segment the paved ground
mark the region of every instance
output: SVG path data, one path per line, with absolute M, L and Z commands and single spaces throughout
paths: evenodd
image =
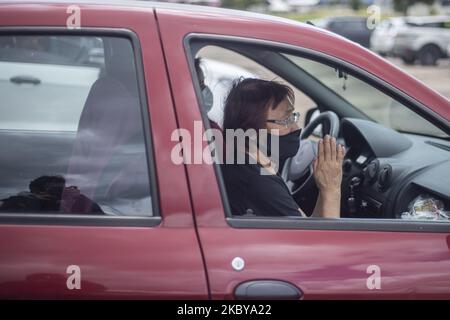
M 442 94 L 450 100 L 450 59 L 440 60 L 438 66 L 425 66 L 415 65 L 411 66 L 405 65 L 400 59 L 390 58 L 388 59 L 397 65 L 411 75 L 422 81 L 430 87 Z

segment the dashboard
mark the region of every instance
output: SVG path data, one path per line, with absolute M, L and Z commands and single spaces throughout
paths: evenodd
M 347 152 L 343 164 L 342 200 L 342 217 L 367 218 L 383 218 L 388 219 L 401 218 L 403 213 L 408 211 L 412 202 L 420 196 L 434 199 L 442 203 L 446 210 L 450 210 L 450 142 L 443 139 L 400 133 L 371 121 L 349 118 L 344 118 L 341 122 L 341 134 L 347 148 Z

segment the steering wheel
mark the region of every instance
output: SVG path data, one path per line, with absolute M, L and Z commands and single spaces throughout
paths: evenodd
M 309 123 L 302 131 L 300 138 L 300 144 L 304 143 L 308 143 L 309 145 L 300 148 L 295 156 L 286 160 L 281 173 L 281 176 L 293 196 L 303 192 L 315 184 L 313 176 L 313 161 L 317 153 L 317 143 L 306 140 L 313 132 L 316 127 L 322 124 L 323 128 L 323 135 L 327 134 L 336 138 L 338 137 L 340 122 L 338 116 L 333 111 L 327 111 L 322 113 Z M 298 187 L 295 182 L 302 178 L 304 182 Z M 309 158 L 305 157 L 308 153 Z M 309 161 L 306 164 L 305 161 Z

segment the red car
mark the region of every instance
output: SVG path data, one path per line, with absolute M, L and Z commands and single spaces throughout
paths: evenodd
M 3 1 L 0 5 L 0 298 L 152 298 L 223 299 L 244 298 L 323 299 L 450 299 L 450 101 L 375 54 L 339 36 L 312 26 L 270 16 L 221 9 L 149 2 L 74 1 Z M 179 129 L 195 137 L 193 144 L 207 149 L 207 141 L 194 135 L 221 122 L 224 95 L 230 82 L 241 73 L 271 80 L 275 78 L 295 88 L 296 106 L 304 120 L 303 143 L 314 151 L 314 136 L 329 132 L 346 146 L 340 219 L 236 216 L 230 210 L 219 165 L 210 163 L 193 151 L 191 164 L 175 162 Z M 293 196 L 306 213 L 310 212 L 317 193 L 306 151 L 282 170 Z M 214 102 L 201 92 L 208 85 Z M 196 67 L 195 58 L 201 58 L 202 72 Z M 190 150 L 182 149 L 185 158 Z

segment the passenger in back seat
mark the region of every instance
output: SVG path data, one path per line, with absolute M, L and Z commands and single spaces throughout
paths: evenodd
M 213 103 L 214 99 L 213 94 L 209 87 L 205 84 L 205 76 L 203 71 L 201 67 L 201 58 L 196 58 L 195 60 L 195 64 L 196 72 L 198 76 L 199 85 L 202 92 L 203 104 L 203 108 L 206 113 L 208 113 L 211 109 L 213 107 Z M 209 118 L 210 125 L 212 129 L 216 129 L 221 130 L 221 127 L 214 121 L 210 119 Z

